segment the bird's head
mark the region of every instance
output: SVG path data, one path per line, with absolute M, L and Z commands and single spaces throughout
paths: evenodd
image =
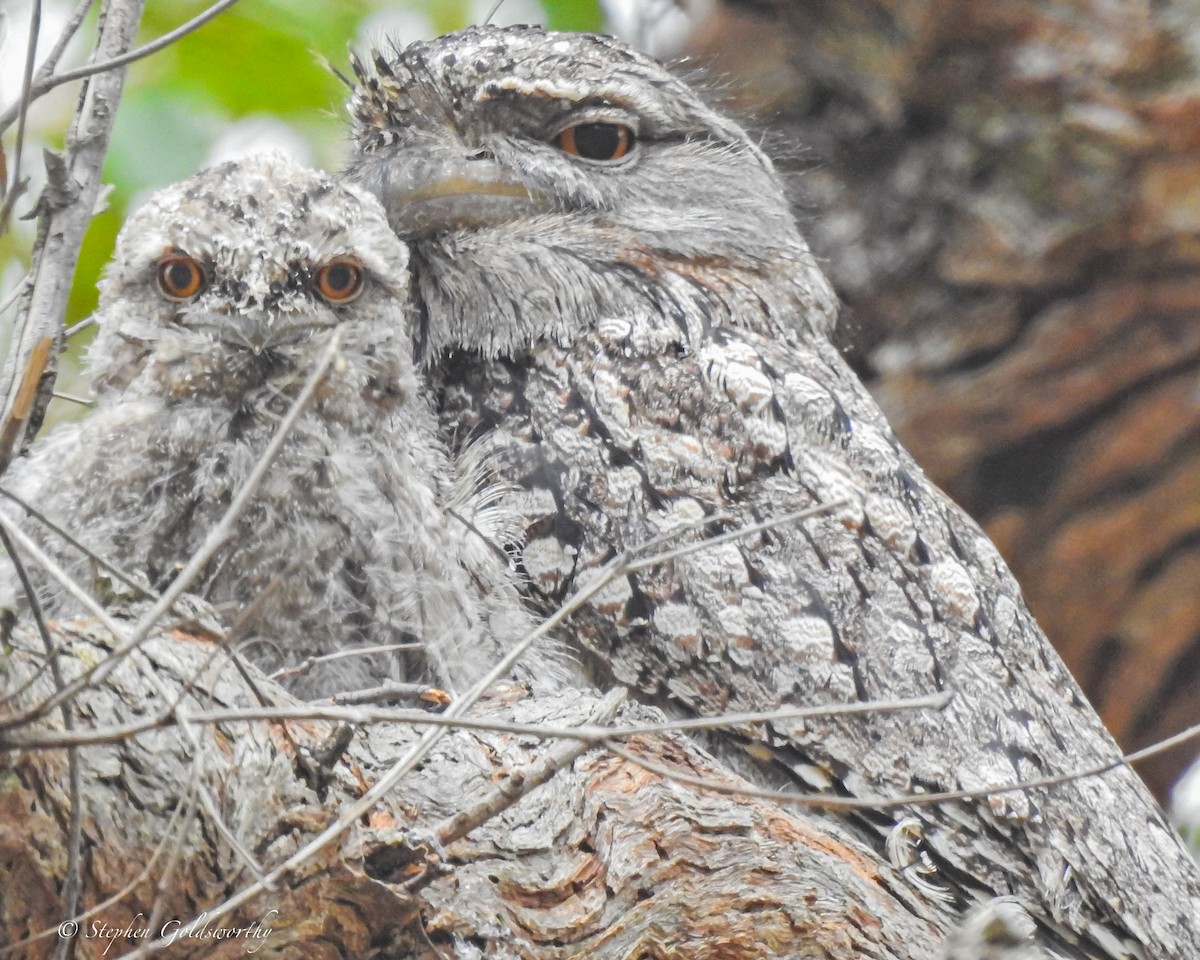
M 373 367 L 402 362 L 411 351 L 405 312 L 408 250 L 390 229 L 377 201 L 363 190 L 296 165 L 280 156 L 263 155 L 215 166 L 159 192 L 131 216 L 119 234 L 114 259 L 101 286 L 100 334 L 88 357 L 98 387 L 166 392 L 173 400 L 195 395 L 222 395 L 233 401 L 241 391 L 305 380 L 334 329 L 340 329 L 343 356 L 360 362 L 357 375 L 370 379 Z
M 533 27 L 476 27 L 355 62 L 350 108 L 356 154 L 346 174 L 381 198 L 395 231 L 413 247 L 414 285 L 423 345 L 433 353 L 460 345 L 494 355 L 518 352 L 540 338 L 566 339 L 606 317 L 689 313 L 684 322 L 754 324 L 775 330 L 827 331 L 833 312 L 832 296 L 797 231 L 780 182 L 770 162 L 741 128 L 709 107 L 695 92 L 657 63 L 609 37 L 549 32 Z

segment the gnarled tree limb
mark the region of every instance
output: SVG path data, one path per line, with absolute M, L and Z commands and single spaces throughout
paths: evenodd
M 168 956 L 235 957 L 260 935 L 265 955 L 565 958 L 687 955 L 735 960 L 784 956 L 934 958 L 944 934 L 917 890 L 890 865 L 842 835 L 832 821 L 676 783 L 607 753 L 511 733 L 461 730 L 442 738 L 432 756 L 340 838 L 231 916 L 200 927 L 168 948 Z M 328 721 L 250 721 L 150 730 L 121 742 L 79 747 L 83 774 L 84 904 L 94 912 L 76 921 L 88 955 L 99 953 L 105 935 L 154 922 L 172 933 L 254 879 L 241 847 L 266 870 L 294 853 L 358 798 L 420 735 L 412 726 L 383 723 L 359 727 L 317 793 L 300 771 L 296 750 L 316 755 L 336 730 Z M 64 920 L 58 882 L 64 868 L 65 752 L 35 749 L 12 753 L 0 790 L 0 872 L 11 880 L 0 904 L 0 938 L 20 956 L 49 956 Z M 250 690 L 209 639 L 177 626 L 157 632 L 142 650 L 72 702 L 78 727 L 114 725 L 154 709 L 141 672 L 150 668 L 173 696 L 191 685 L 183 706 L 258 706 Z M 535 697 L 518 685 L 495 690 L 476 710 L 483 715 L 559 726 L 606 721 L 619 701 L 574 689 Z M 51 694 L 37 638 L 19 630 L 14 653 L 0 663 L 0 695 L 22 690 L 7 712 Z M 733 777 L 679 736 L 636 735 L 625 748 L 659 764 L 727 784 Z M 113 640 L 92 621 L 79 619 L 55 628 L 67 679 L 109 652 Z M 144 934 L 115 942 L 109 956 L 156 948 Z M 625 704 L 617 723 L 653 721 L 654 712 Z M 287 694 L 260 678 L 272 699 L 287 703 Z M 244 930 L 240 937 L 218 942 L 215 931 Z M 37 723 L 56 729 L 62 718 L 51 713 Z M 528 791 L 527 779 L 550 779 Z M 52 935 L 22 943 L 42 930 Z
M 63 319 L 79 249 L 100 197 L 101 172 L 124 81 L 123 66 L 88 78 L 81 93 L 79 106 L 67 135 L 65 152 L 62 157 L 46 152 L 47 185 L 38 202 L 38 235 L 27 291 L 0 381 L 1 471 L 37 432 L 52 394 L 63 335 Z M 145 0 L 109 0 L 102 9 L 98 40 L 92 57 L 103 62 L 124 53 L 133 45 Z

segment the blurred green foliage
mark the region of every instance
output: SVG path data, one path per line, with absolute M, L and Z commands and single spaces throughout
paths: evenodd
M 345 148 L 344 86 L 325 64 L 344 69 L 349 48 L 361 48 L 396 21 L 426 36 L 448 31 L 485 18 L 493 4 L 476 0 L 244 0 L 167 49 L 133 65 L 118 112 L 104 177 L 113 187 L 108 206 L 91 224 L 77 267 L 67 321 L 72 324 L 90 313 L 96 305 L 96 282 L 113 249 L 115 235 L 129 207 L 145 193 L 191 174 L 220 151 L 222 137 L 270 146 L 274 135 L 320 167 L 337 168 Z M 598 30 L 604 26 L 598 0 L 511 0 L 500 5 L 494 21 L 536 20 L 558 30 Z M 140 43 L 160 36 L 209 7 L 209 0 L 152 0 L 144 13 Z M 27 260 L 28 249 L 15 250 L 16 234 L 0 241 L 0 258 L 17 256 Z M 39 143 L 26 147 L 26 164 L 37 164 Z M 68 357 L 64 378 L 68 389 L 73 357 Z M 401 30 L 400 42 L 417 39 Z M 57 146 L 51 131 L 46 145 Z

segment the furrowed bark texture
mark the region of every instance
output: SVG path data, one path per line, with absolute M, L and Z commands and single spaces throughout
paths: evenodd
M 795 139 L 806 231 L 847 304 L 845 328 L 875 393 L 904 442 L 935 480 L 984 523 L 1021 580 L 1033 610 L 1124 747 L 1137 749 L 1200 720 L 1200 590 L 1200 196 L 1200 27 L 1193 4 L 1064 0 L 722 0 L 716 15 L 693 32 L 686 52 L 733 81 L 732 93 Z M 1161 795 L 1191 753 L 1184 750 L 1138 767 Z
M 167 948 L 167 957 L 245 957 L 249 945 L 262 957 L 711 958 L 823 957 L 934 958 L 945 935 L 920 891 L 826 822 L 762 802 L 715 794 L 670 782 L 597 748 L 464 838 L 439 845 L 451 817 L 480 803 L 559 745 L 525 735 L 458 731 L 443 739 L 419 770 L 333 844 L 247 906 Z M 233 837 L 267 871 L 320 832 L 416 739 L 419 731 L 394 722 L 360 727 L 319 797 L 296 772 L 296 750 L 318 752 L 334 730 L 327 721 L 257 721 L 192 726 L 196 744 L 176 725 L 79 750 L 83 766 L 84 904 L 96 913 L 81 921 L 77 956 L 100 956 L 116 931 L 189 921 L 252 881 L 252 872 L 196 801 L 205 790 Z M 0 943 L 7 947 L 63 921 L 58 882 L 65 872 L 67 808 L 65 750 L 10 748 L 18 738 L 62 729 L 55 710 L 45 719 L 7 731 L 0 796 Z M 152 669 L 168 688 L 191 711 L 258 704 L 253 695 L 212 643 L 179 626 L 159 633 L 101 686 L 74 701 L 78 729 L 104 728 L 153 716 L 160 706 L 143 673 Z M 573 690 L 535 699 L 515 685 L 498 691 L 478 711 L 489 717 L 561 726 L 589 722 L 598 696 Z M 18 632 L 14 654 L 0 661 L 0 687 L 9 717 L 43 700 L 52 690 L 37 637 Z M 637 755 L 723 784 L 737 781 L 682 738 L 641 736 L 625 743 Z M 86 620 L 56 627 L 67 681 L 111 648 L 102 630 Z M 17 948 L 17 957 L 49 957 L 58 939 L 55 935 Z M 217 933 L 257 922 L 270 929 L 266 936 L 217 939 Z M 107 956 L 121 956 L 149 941 L 116 937 Z M 629 706 L 616 722 L 654 720 L 655 712 Z M 271 702 L 291 703 L 276 686 L 259 680 Z

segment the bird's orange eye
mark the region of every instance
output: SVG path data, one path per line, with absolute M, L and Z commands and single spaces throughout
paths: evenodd
M 363 288 L 364 272 L 360 263 L 350 258 L 336 258 L 320 266 L 316 271 L 314 277 L 314 286 L 317 293 L 327 302 L 335 305 L 348 303 L 356 298 Z
M 170 252 L 159 258 L 156 274 L 159 290 L 166 298 L 177 301 L 189 300 L 197 295 L 205 285 L 205 275 L 201 264 L 195 259 L 183 253 Z
M 614 161 L 626 156 L 634 146 L 636 138 L 632 128 L 624 124 L 608 122 L 590 122 L 575 125 L 565 129 L 554 138 L 555 145 L 568 154 L 595 161 Z

